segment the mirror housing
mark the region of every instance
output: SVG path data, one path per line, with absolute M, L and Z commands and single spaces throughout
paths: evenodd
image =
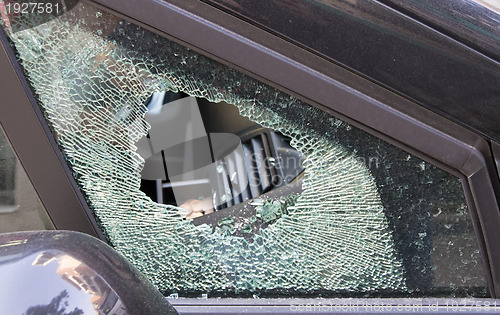
M 179 314 L 150 282 L 147 278 L 143 275 L 122 256 L 105 243 L 89 235 L 72 231 L 32 231 L 0 234 L 0 309 L 0 314 L 62 314 L 67 315 L 94 314 L 131 314 Z

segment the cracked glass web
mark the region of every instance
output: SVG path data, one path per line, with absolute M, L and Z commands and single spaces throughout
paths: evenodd
M 328 295 L 337 292 L 387 292 L 482 296 L 487 293 L 480 255 L 459 179 L 422 160 L 380 140 L 297 99 L 175 43 L 81 2 L 72 11 L 47 23 L 12 33 L 4 26 L 47 120 L 68 163 L 97 220 L 114 248 L 129 259 L 165 294 L 195 295 L 200 294 L 235 296 L 253 295 L 270 296 Z M 235 224 L 243 224 L 242 231 L 251 231 L 252 218 L 242 222 L 230 217 L 218 222 L 215 228 L 203 224 L 198 226 L 178 215 L 179 208 L 154 202 L 140 190 L 140 172 L 144 162 L 134 144 L 146 134 L 149 127 L 145 119 L 145 101 L 153 92 L 165 90 L 184 93 L 217 103 L 223 101 L 238 107 L 240 114 L 265 127 L 278 131 L 292 139 L 291 145 L 304 155 L 304 174 L 301 194 L 254 202 L 258 217 L 271 223 L 264 229 L 245 237 L 234 234 Z M 9 23 L 31 23 L 20 19 Z

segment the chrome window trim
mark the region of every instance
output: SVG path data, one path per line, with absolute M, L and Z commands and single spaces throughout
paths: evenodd
M 403 298 L 399 299 L 395 298 L 383 299 L 376 298 L 372 299 L 355 298 L 349 299 L 225 299 L 174 299 L 168 298 L 168 300 L 181 315 L 200 314 L 236 314 L 255 315 L 270 314 L 277 315 L 306 313 L 311 314 L 349 314 L 353 313 L 370 314 L 409 314 L 413 313 L 440 314 L 460 313 L 465 311 L 469 313 L 496 312 L 499 301 L 487 299 L 476 299 L 472 298 L 464 299 L 429 298 Z M 486 309 L 485 305 L 493 305 Z

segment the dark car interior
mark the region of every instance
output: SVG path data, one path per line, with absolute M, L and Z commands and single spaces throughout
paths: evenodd
M 303 170 L 301 153 L 291 146 L 290 139 L 275 131 L 262 127 L 239 114 L 235 106 L 225 103 L 213 103 L 203 99 L 197 99 L 199 111 L 208 136 L 217 133 L 227 133 L 237 135 L 241 143 L 243 155 L 228 155 L 219 158 L 216 175 L 203 183 L 192 181 L 187 183 L 185 188 L 190 189 L 194 199 L 203 192 L 203 185 L 208 186 L 211 191 L 210 197 L 219 199 L 212 202 L 215 212 L 193 220 L 195 225 L 206 223 L 215 227 L 220 220 L 229 217 L 242 219 L 255 215 L 255 209 L 252 205 L 258 204 L 270 198 L 275 198 L 292 194 L 301 194 L 301 177 Z M 165 204 L 178 205 L 183 201 L 176 200 L 173 190 L 173 185 L 166 169 L 159 169 L 159 173 L 166 171 L 166 178 L 154 180 L 142 178 L 141 183 L 141 189 L 154 201 Z M 169 103 L 189 96 L 182 93 L 165 92 L 162 96 L 162 106 L 169 106 Z M 244 179 L 248 179 L 248 183 L 243 189 L 237 189 L 234 184 L 236 177 L 240 177 L 243 173 Z M 169 156 L 167 149 L 162 151 L 163 163 Z M 256 229 L 271 223 L 262 221 L 256 224 Z M 147 100 L 147 105 L 150 110 L 152 97 Z M 223 192 L 227 192 L 229 197 L 221 199 Z

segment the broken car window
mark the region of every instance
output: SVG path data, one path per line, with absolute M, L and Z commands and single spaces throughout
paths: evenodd
M 74 9 L 55 19 L 15 31 L 12 23 L 30 23 L 30 19 L 11 19 L 3 24 L 47 120 L 76 179 L 110 244 L 132 262 L 166 295 L 255 297 L 286 296 L 488 296 L 481 259 L 460 179 L 415 156 L 389 144 L 298 99 L 158 35 L 80 2 Z

